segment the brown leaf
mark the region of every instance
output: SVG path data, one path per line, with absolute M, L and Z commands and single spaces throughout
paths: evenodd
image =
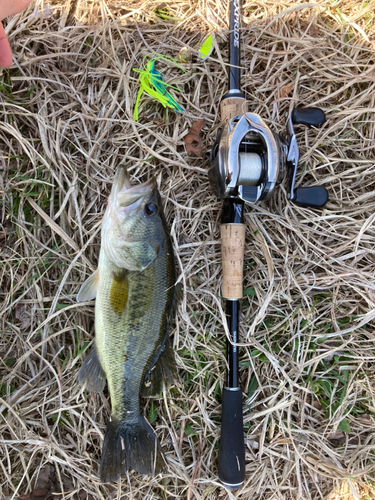
M 305 32 L 311 36 L 320 35 L 322 34 L 322 31 L 319 26 L 313 23 L 311 23 L 301 22 L 301 27 Z
M 53 475 L 54 469 L 48 464 L 40 469 L 37 479 L 31 485 L 32 491 L 24 495 L 19 496 L 16 500 L 47 500 L 51 498 L 51 493 L 53 489 Z
M 47 464 L 41 468 L 39 472 L 38 477 L 35 483 L 34 488 L 34 489 L 38 489 L 50 487 L 51 483 L 51 480 L 53 476 L 54 470 L 49 464 Z
M 313 24 L 312 23 L 308 30 L 308 34 L 312 36 L 317 35 L 323 34 L 320 28 L 317 25 Z
M 17 500 L 31 500 L 36 499 L 40 500 L 43 499 L 47 499 L 50 495 L 50 489 L 48 488 L 42 488 L 34 490 L 33 491 L 27 494 L 19 496 Z
M 179 246 L 183 245 L 187 245 L 192 243 L 191 239 L 183 232 L 181 232 L 178 238 L 178 240 Z
M 343 432 L 339 431 L 334 431 L 336 432 L 333 432 L 328 435 L 328 439 L 333 440 L 337 440 L 343 438 L 345 439 L 345 434 Z
M 280 93 L 280 97 L 283 98 L 284 98 L 288 97 L 289 93 L 294 89 L 294 83 L 291 83 L 286 85 L 282 87 L 281 86 Z
M 85 490 L 83 489 L 81 489 L 78 494 L 79 499 L 82 500 L 93 500 L 94 497 Z
M 205 146 L 203 141 L 200 135 L 201 130 L 205 124 L 205 121 L 202 119 L 193 123 L 192 127 L 190 128 L 188 133 L 185 137 L 185 148 L 187 153 L 191 153 L 198 157 L 202 157 L 205 151 Z
M 336 431 L 327 436 L 333 446 L 336 447 L 344 445 L 346 441 L 346 438 L 344 433 L 340 431 Z
M 64 491 L 64 493 L 67 493 L 73 491 L 75 488 L 73 483 L 69 477 L 64 474 L 61 474 L 61 478 L 62 484 Z M 62 491 L 61 490 L 61 486 L 62 485 L 58 484 L 58 492 Z
M 0 239 L 4 239 L 11 235 L 14 231 L 14 229 L 11 222 L 8 219 L 3 225 L 4 231 L 0 231 Z
M 321 410 L 322 409 L 322 405 L 319 401 L 315 400 L 312 402 L 312 406 L 318 410 Z
M 19 321 L 20 325 L 19 326 L 21 330 L 25 330 L 29 327 L 31 323 L 31 319 L 30 315 L 26 309 L 27 308 L 23 305 L 18 303 L 16 306 L 15 311 L 15 319 Z

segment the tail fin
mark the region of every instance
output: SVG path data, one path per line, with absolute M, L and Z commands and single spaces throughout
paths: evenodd
M 151 427 L 143 416 L 139 415 L 138 421 L 128 422 L 119 422 L 112 418 L 107 425 L 104 440 L 100 468 L 100 478 L 102 482 L 108 482 L 115 481 L 120 477 L 125 474 L 130 467 L 139 473 L 152 475 L 157 474 L 162 471 L 165 466 L 164 454 L 156 435 Z

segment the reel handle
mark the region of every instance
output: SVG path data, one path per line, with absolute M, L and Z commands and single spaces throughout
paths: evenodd
M 323 124 L 326 120 L 325 112 L 321 109 L 316 107 L 307 107 L 305 108 L 295 108 L 292 113 L 287 126 L 287 131 L 289 139 L 289 151 L 287 161 L 290 166 L 289 196 L 291 201 L 295 204 L 302 207 L 321 208 L 328 202 L 328 191 L 322 186 L 302 187 L 294 188 L 296 174 L 299 158 L 299 153 L 293 125 L 300 124 L 317 127 Z
M 245 479 L 245 454 L 244 443 L 243 420 L 242 393 L 241 389 L 233 389 L 223 388 L 222 400 L 221 434 L 220 441 L 218 467 L 218 476 L 223 485 L 230 489 L 236 489 L 240 487 Z

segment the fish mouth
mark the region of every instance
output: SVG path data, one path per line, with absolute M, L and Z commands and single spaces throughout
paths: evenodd
M 138 185 L 132 186 L 130 182 L 130 177 L 125 166 L 121 165 L 117 170 L 113 185 L 112 192 L 119 205 L 122 207 L 129 207 L 144 197 L 148 193 L 157 187 L 155 176 L 149 180 Z

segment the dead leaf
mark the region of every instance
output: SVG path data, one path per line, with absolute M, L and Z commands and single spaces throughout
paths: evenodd
M 24 495 L 17 497 L 16 500 L 49 500 L 54 486 L 53 481 L 54 469 L 48 464 L 40 469 L 37 479 L 31 485 L 32 491 Z
M 354 482 L 350 480 L 352 488 L 350 488 L 349 480 L 344 480 L 340 485 L 335 488 L 335 490 L 330 493 L 326 500 L 353 500 L 356 498 L 353 493 L 353 489 L 357 494 L 357 498 L 363 498 L 362 495 L 359 497 L 360 490 L 359 489 L 359 485 Z M 368 496 L 367 498 L 372 498 Z
M 62 484 L 64 491 L 64 493 L 67 493 L 74 490 L 75 488 L 73 483 L 69 477 L 64 474 L 62 474 L 61 477 Z M 59 492 L 61 489 L 60 484 L 58 490 Z
M 320 410 L 322 409 L 322 405 L 319 401 L 315 400 L 312 403 L 312 405 L 315 409 Z
M 185 137 L 185 148 L 187 153 L 191 153 L 198 157 L 202 157 L 205 151 L 205 146 L 203 141 L 200 135 L 201 130 L 205 124 L 205 120 L 201 119 L 193 123 L 192 127 L 190 128 L 188 133 Z
M 178 238 L 178 242 L 179 246 L 191 244 L 192 242 L 190 238 L 183 232 L 181 232 Z
M 83 489 L 81 489 L 78 494 L 79 499 L 82 500 L 93 500 L 94 497 L 85 490 Z
M 28 494 L 19 496 L 17 500 L 32 500 L 37 498 L 39 500 L 43 498 L 44 499 L 48 498 L 50 493 L 50 489 L 48 488 L 40 488 L 42 489 L 38 489 L 34 490 Z
M 51 482 L 51 476 L 53 476 L 54 470 L 49 464 L 47 464 L 41 468 L 34 486 L 35 489 L 44 488 L 49 487 Z
M 316 25 L 312 23 L 307 31 L 308 34 L 312 36 L 319 35 L 323 34 L 322 33 L 321 29 Z
M 280 93 L 280 97 L 283 98 L 284 98 L 288 97 L 289 93 L 294 89 L 294 83 L 291 83 L 286 85 L 282 87 L 281 86 Z
M 332 432 L 332 433 L 328 435 L 328 439 L 333 440 L 337 440 L 345 437 L 344 433 L 340 431 L 335 431 L 337 432 Z
M 0 239 L 7 239 L 14 231 L 14 229 L 11 222 L 8 219 L 3 225 L 3 231 L 0 231 Z
M 292 441 L 288 438 L 282 438 L 278 439 L 275 441 L 271 443 L 277 445 L 286 444 L 291 444 Z
M 30 326 L 31 322 L 31 318 L 29 313 L 26 309 L 25 305 L 19 304 L 19 302 L 16 306 L 15 311 L 15 318 L 19 323 L 20 321 L 19 327 L 21 330 L 25 330 Z
M 357 420 L 361 423 L 362 423 L 367 426 L 367 425 L 371 425 L 371 427 L 373 423 L 373 419 L 371 415 L 369 414 L 364 414 L 358 417 L 357 416 Z
M 311 36 L 320 35 L 322 34 L 322 30 L 317 25 L 313 23 L 309 24 L 304 22 L 301 22 L 301 27 L 305 32 Z

